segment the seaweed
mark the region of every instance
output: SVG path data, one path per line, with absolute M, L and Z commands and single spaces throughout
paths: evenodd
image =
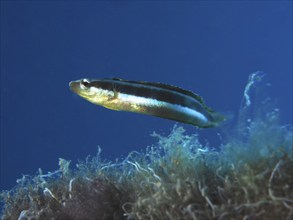
M 96 156 L 89 156 L 83 161 L 79 161 L 75 169 L 70 168 L 70 161 L 59 159 L 60 169 L 52 173 L 44 174 L 40 170 L 37 176 L 23 176 L 12 190 L 1 192 L 1 199 L 4 204 L 2 215 L 2 219 L 123 219 L 133 220 L 140 219 L 146 220 L 157 219 L 286 219 L 293 219 L 293 167 L 292 144 L 292 125 L 280 126 L 280 113 L 271 99 L 258 97 L 259 102 L 250 100 L 262 86 L 258 84 L 265 75 L 256 72 L 250 78 L 244 93 L 244 100 L 239 112 L 237 124 L 224 130 L 225 137 L 219 149 L 208 147 L 200 143 L 198 133 L 188 135 L 182 126 L 175 125 L 168 137 L 155 133 L 151 135 L 159 141 L 155 144 L 146 148 L 144 152 L 132 152 L 123 160 L 114 162 L 102 160 L 100 156 L 101 149 L 99 148 Z

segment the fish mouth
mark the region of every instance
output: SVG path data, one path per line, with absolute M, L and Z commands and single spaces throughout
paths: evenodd
M 76 93 L 79 93 L 77 92 L 81 89 L 79 89 L 80 85 L 79 81 L 73 81 L 69 82 L 69 84 L 70 90 Z

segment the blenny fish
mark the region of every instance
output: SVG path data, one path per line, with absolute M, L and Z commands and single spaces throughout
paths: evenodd
M 92 80 L 88 79 L 84 79 L 73 81 L 69 83 L 70 89 L 78 95 L 95 104 L 110 109 L 120 111 L 126 111 L 150 115 L 163 118 L 169 119 L 203 128 L 215 127 L 221 122 L 225 120 L 225 117 L 215 112 L 206 106 L 202 98 L 198 95 L 190 91 L 174 86 L 160 83 L 139 81 L 132 81 L 115 78 L 110 79 L 96 79 Z

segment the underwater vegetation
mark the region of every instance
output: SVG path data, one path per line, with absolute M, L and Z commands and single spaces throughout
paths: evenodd
M 76 164 L 76 169 L 70 168 L 70 161 L 59 159 L 59 170 L 44 175 L 40 168 L 37 176 L 23 176 L 12 190 L 1 192 L 1 199 L 4 204 L 2 215 L 3 220 L 17 219 L 21 220 L 34 219 L 70 219 L 74 220 L 95 219 L 126 219 L 130 220 L 189 219 L 193 220 L 212 219 L 293 219 L 293 182 L 292 125 L 280 125 L 280 112 L 269 98 L 262 99 L 258 90 L 264 87 L 262 74 L 258 72 L 251 75 L 244 92 L 244 96 L 237 123 L 230 128 L 223 128 L 223 141 L 220 147 L 214 148 L 202 144 L 199 140 L 199 134 L 187 134 L 184 128 L 176 125 L 167 137 L 153 132 L 154 137 L 158 140 L 156 144 L 148 147 L 142 152 L 132 152 L 122 161 L 111 162 L 101 159 L 99 148 L 96 156 L 90 156 Z

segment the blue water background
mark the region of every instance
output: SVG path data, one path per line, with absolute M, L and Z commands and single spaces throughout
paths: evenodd
M 112 159 L 125 157 L 132 150 L 140 151 L 157 141 L 148 135 L 155 131 L 167 135 L 174 125 L 173 121 L 137 114 L 113 111 L 91 104 L 72 93 L 68 86 L 69 81 L 84 78 L 118 77 L 127 79 L 160 82 L 176 85 L 193 91 L 201 95 L 209 106 L 218 111 L 231 113 L 236 117 L 249 74 L 258 70 L 266 72 L 272 85 L 268 95 L 277 99 L 283 124 L 292 124 L 292 1 L 240 1 L 232 2 L 204 1 L 199 2 L 193 1 L 180 2 L 172 1 L 117 1 L 113 2 L 91 1 L 1 1 L 1 178 L 0 189 L 11 189 L 22 174 L 35 174 L 38 168 L 42 168 L 45 172 L 57 170 L 59 157 L 71 160 L 73 164 L 90 154 L 94 155 L 99 144 L 102 148 L 102 158 Z M 220 130 L 216 128 L 200 131 L 202 141 L 216 148 L 220 142 L 217 134 Z M 192 126 L 183 125 L 189 133 L 199 131 Z

